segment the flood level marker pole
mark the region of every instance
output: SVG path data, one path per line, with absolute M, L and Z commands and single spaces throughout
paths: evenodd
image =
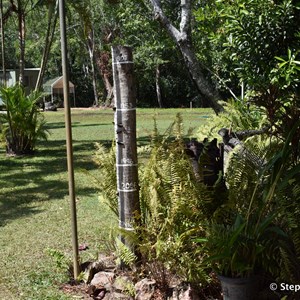
M 119 209 L 119 227 L 123 230 L 129 232 L 134 230 L 133 225 L 136 222 L 135 217 L 139 216 L 139 195 L 138 172 L 137 152 L 136 141 L 136 92 L 134 76 L 132 51 L 130 47 L 120 46 L 112 46 L 112 53 L 113 70 L 114 86 L 115 108 L 115 117 L 114 121 L 115 125 L 116 149 L 116 160 L 117 182 Z M 127 246 L 131 248 L 128 238 L 121 236 L 121 241 Z

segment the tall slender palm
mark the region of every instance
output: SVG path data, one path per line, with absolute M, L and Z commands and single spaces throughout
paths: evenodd
M 42 84 L 45 71 L 52 43 L 57 22 L 58 16 L 58 0 L 40 0 L 36 3 L 36 7 L 38 5 L 47 5 L 48 7 L 48 21 L 46 34 L 45 39 L 45 44 L 41 61 L 40 71 L 38 77 L 35 89 L 37 91 L 41 89 Z
M 3 15 L 3 19 L 4 23 L 14 12 L 17 16 L 17 20 L 19 37 L 19 83 L 22 85 L 24 82 L 25 57 L 25 46 L 26 24 L 26 12 L 29 5 L 30 3 L 32 6 L 32 1 L 28 0 L 9 0 L 9 6 L 7 10 Z
M 25 2 L 21 0 L 17 0 L 17 11 L 16 11 L 18 19 L 19 40 L 19 51 L 20 49 L 19 58 L 19 82 L 22 86 L 24 82 L 25 57 L 25 43 L 26 25 L 25 21 L 26 11 L 25 11 L 28 1 Z
M 0 0 L 0 17 L 1 35 L 1 52 L 2 66 L 3 76 L 3 80 L 2 84 L 5 85 L 6 85 L 6 71 L 5 54 L 5 43 L 4 30 L 4 26 L 3 9 L 3 0 Z

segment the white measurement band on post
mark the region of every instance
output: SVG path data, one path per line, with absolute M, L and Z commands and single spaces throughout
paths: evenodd
M 120 228 L 121 228 L 128 231 L 133 231 L 135 230 L 130 223 L 123 221 L 119 221 L 119 224 Z
M 137 109 L 135 108 L 116 108 L 116 111 L 134 111 Z
M 119 192 L 134 192 L 139 190 L 137 189 L 124 189 L 126 190 L 122 189 L 118 189 Z
M 139 165 L 137 164 L 116 164 L 117 167 L 129 167 L 134 166 L 135 167 Z

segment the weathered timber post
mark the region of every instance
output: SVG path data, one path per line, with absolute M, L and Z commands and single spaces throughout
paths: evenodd
M 139 195 L 138 172 L 137 158 L 136 135 L 136 90 L 134 81 L 133 66 L 133 60 L 131 48 L 122 46 L 112 46 L 112 53 L 114 86 L 115 106 L 115 116 L 114 120 L 115 126 L 116 148 L 116 159 L 117 181 L 119 212 L 119 225 L 121 229 L 128 231 L 133 230 L 133 222 L 135 217 L 139 212 Z M 130 243 L 126 240 L 126 236 L 121 237 L 122 242 L 131 247 Z
M 71 212 L 72 234 L 73 258 L 74 277 L 75 281 L 78 278 L 80 271 L 78 243 L 77 220 L 76 203 L 74 174 L 73 157 L 72 132 L 71 116 L 69 98 L 69 80 L 67 47 L 66 26 L 65 4 L 65 0 L 59 0 L 60 31 L 61 41 L 62 68 L 63 74 L 63 87 L 64 97 L 65 117 L 66 137 L 67 155 L 68 177 L 69 188 L 70 204 Z

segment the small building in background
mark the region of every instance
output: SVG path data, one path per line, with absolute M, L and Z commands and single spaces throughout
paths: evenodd
M 64 104 L 63 103 L 63 77 L 61 76 L 49 80 L 47 81 L 43 84 L 43 88 L 44 92 L 50 99 L 45 100 L 44 102 L 51 102 L 51 103 L 56 105 L 59 107 Z M 70 100 L 70 104 L 74 107 L 76 107 L 75 94 L 75 87 L 73 83 L 69 81 L 69 92 L 70 96 L 72 93 L 73 97 L 73 102 L 72 104 Z
M 26 95 L 28 95 L 31 91 L 35 89 L 36 84 L 37 80 L 40 70 L 40 68 L 25 68 L 24 71 L 24 76 L 23 83 Z M 7 69 L 6 72 L 6 86 L 9 87 L 13 86 L 17 83 L 19 79 L 20 71 L 17 69 Z M 3 82 L 3 71 L 0 71 L 0 82 Z M 0 99 L 0 106 L 3 106 L 4 104 L 1 98 Z
M 24 76 L 23 83 L 25 90 L 26 94 L 28 94 L 33 90 L 35 89 L 36 84 L 37 80 L 40 70 L 40 68 L 25 68 L 24 71 Z M 7 69 L 6 72 L 6 84 L 8 87 L 13 86 L 17 83 L 19 79 L 20 71 L 17 69 Z M 3 82 L 3 71 L 0 71 L 0 81 Z
M 63 77 L 61 76 L 46 81 L 43 85 L 43 89 L 45 94 L 44 99 L 44 104 L 48 104 L 52 107 L 54 104 L 57 108 L 63 105 Z M 26 95 L 35 89 L 35 88 L 40 70 L 40 68 L 26 68 L 24 71 L 24 79 L 23 83 Z M 18 69 L 13 70 L 8 68 L 6 71 L 6 87 L 14 86 L 18 82 L 20 73 Z M 75 96 L 75 87 L 73 83 L 69 81 L 69 92 L 73 97 L 72 106 L 76 107 Z M 0 82 L 3 82 L 3 71 L 0 71 Z M 0 97 L 0 108 L 5 105 Z

